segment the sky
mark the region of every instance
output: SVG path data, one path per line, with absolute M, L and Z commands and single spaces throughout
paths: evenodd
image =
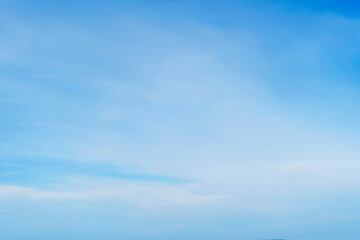
M 115 240 L 119 239 L 138 240 L 196 240 L 304 240 L 359 240 L 360 208 L 360 136 L 360 5 L 358 1 L 340 0 L 237 0 L 130 0 L 117 1 L 79 0 L 0 0 L 0 239 L 13 240 Z

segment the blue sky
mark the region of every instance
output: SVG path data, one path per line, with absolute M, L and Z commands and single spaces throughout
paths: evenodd
M 359 163 L 360 75 L 360 4 L 355 1 L 229 1 L 196 0 L 178 1 L 80 1 L 2 0 L 0 4 L 0 238 L 9 240 L 82 239 L 92 240 L 137 239 L 225 239 L 261 240 L 269 239 L 307 240 L 358 239 L 360 218 Z

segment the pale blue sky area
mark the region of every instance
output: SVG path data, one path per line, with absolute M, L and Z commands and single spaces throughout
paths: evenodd
M 360 126 L 360 2 L 347 0 L 282 1 L 248 0 L 241 1 L 185 0 L 83 1 L 1 0 L 0 5 L 0 239 L 13 240 L 113 240 L 117 239 L 182 240 L 263 240 L 267 239 L 308 240 L 358 240 L 360 235 L 360 174 Z

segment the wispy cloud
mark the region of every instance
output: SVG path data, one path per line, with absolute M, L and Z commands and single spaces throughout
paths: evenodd
M 43 190 L 34 188 L 11 185 L 0 185 L 0 201 L 12 199 L 47 200 L 81 200 L 85 201 L 104 200 L 116 200 L 127 203 L 136 203 L 145 206 L 160 206 L 193 205 L 214 204 L 225 196 L 209 195 L 200 195 L 192 193 L 184 187 L 152 184 L 144 184 L 125 182 L 124 183 L 116 184 L 116 186 L 102 185 L 92 188 L 85 189 L 83 188 L 63 191 L 49 190 Z
M 310 45 L 319 51 L 308 50 L 318 56 L 303 56 L 305 50 L 298 51 L 298 47 L 303 48 L 313 32 L 325 23 L 338 28 L 345 26 L 353 30 L 356 22 L 331 16 L 311 17 L 316 20 L 310 29 L 303 29 L 299 35 L 294 36 L 287 34 L 292 23 L 286 23 L 277 31 L 279 40 L 283 36 L 290 43 L 275 50 L 269 49 L 263 39 L 267 35 L 266 31 L 255 33 L 246 28 L 240 30 L 235 34 L 199 24 L 187 25 L 180 24 L 173 29 L 137 20 L 124 22 L 120 17 L 109 25 L 116 27 L 114 31 L 102 30 L 104 35 L 100 37 L 95 30 L 65 25 L 61 27 L 67 30 L 61 37 L 65 42 L 58 40 L 57 29 L 52 29 L 50 34 L 45 36 L 44 32 L 49 30 L 49 25 L 45 24 L 37 28 L 33 49 L 38 49 L 49 55 L 50 70 L 41 70 L 39 65 L 26 73 L 36 80 L 29 82 L 9 73 L 4 82 L 4 98 L 22 108 L 21 116 L 14 115 L 16 125 L 13 130 L 22 128 L 18 135 L 10 134 L 3 146 L 2 158 L 16 157 L 29 158 L 29 165 L 34 158 L 53 159 L 66 159 L 75 161 L 61 166 L 44 165 L 49 174 L 85 174 L 101 177 L 114 177 L 152 181 L 178 181 L 198 179 L 201 183 L 197 187 L 198 191 L 216 190 L 219 195 L 232 196 L 235 204 L 245 201 L 266 203 L 267 196 L 271 198 L 272 190 L 280 195 L 291 196 L 300 189 L 306 192 L 315 192 L 319 190 L 334 191 L 357 181 L 357 174 L 347 171 L 346 177 L 336 169 L 357 169 L 357 149 L 351 146 L 357 140 L 348 140 L 345 136 L 338 138 L 331 132 L 313 128 L 310 122 L 305 123 L 274 95 L 273 87 L 280 83 L 271 79 L 284 74 L 283 68 L 302 63 L 304 74 L 316 78 L 316 73 L 311 70 L 311 66 L 320 66 L 332 45 L 339 40 L 329 29 L 323 29 Z M 75 49 L 97 60 L 99 64 L 71 60 L 63 63 L 69 70 L 54 69 L 59 61 L 51 56 L 60 51 L 69 54 Z M 142 44 L 143 50 L 122 38 L 122 32 L 127 32 L 129 38 Z M 92 167 L 79 165 L 78 161 L 101 163 Z M 71 40 L 86 38 L 84 45 L 77 45 Z M 98 66 L 99 73 L 85 71 L 90 66 Z M 111 68 L 115 75 L 109 77 L 102 68 Z M 48 38 L 49 44 L 43 46 L 41 36 Z M 118 166 L 125 171 L 113 171 L 112 166 Z M 256 191 L 255 198 L 243 193 Z M 72 71 L 72 65 L 78 63 L 78 71 Z M 102 163 L 111 165 L 100 171 Z M 308 58 L 319 60 L 308 64 Z M 54 76 L 56 72 L 69 75 Z M 106 48 L 107 44 L 112 45 L 111 50 Z M 350 41 L 345 37 L 342 42 Z
M 342 196 L 342 203 L 331 203 L 346 212 L 347 202 L 359 195 L 359 153 L 358 122 L 360 114 L 359 101 L 358 64 L 360 32 L 358 19 L 341 11 L 320 11 L 318 6 L 308 8 L 288 2 L 240 1 L 199 1 L 135 1 L 142 4 L 131 4 L 127 1 L 77 4 L 34 1 L 30 4 L 20 1 L 0 3 L 3 9 L 0 13 L 0 69 L 0 198 L 3 209 L 18 204 L 23 206 L 50 203 L 50 209 L 75 202 L 90 202 L 105 206 L 106 201 L 145 207 L 158 210 L 157 206 L 170 206 L 162 216 L 152 217 L 149 223 L 139 223 L 144 229 L 162 229 L 151 222 L 165 222 L 187 206 L 183 213 L 195 218 L 202 211 L 214 211 L 213 219 L 222 219 L 221 211 L 233 226 L 249 212 L 256 217 L 259 229 L 263 222 L 274 222 L 278 231 L 285 222 L 304 222 L 315 215 L 318 202 L 326 196 Z M 172 230 L 187 225 L 181 232 L 195 231 L 185 218 L 168 223 Z M 265 238 L 287 234 L 264 234 Z M 348 216 L 339 209 L 335 216 Z M 214 229 L 205 226 L 206 232 Z M 214 236 L 225 236 L 217 232 Z

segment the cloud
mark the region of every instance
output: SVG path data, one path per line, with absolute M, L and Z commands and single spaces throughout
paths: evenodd
M 34 188 L 11 185 L 0 185 L 0 200 L 3 201 L 11 199 L 45 200 L 75 200 L 88 201 L 115 200 L 134 204 L 134 203 L 146 206 L 163 206 L 186 205 L 197 205 L 210 204 L 216 202 L 225 196 L 209 195 L 202 195 L 194 194 L 180 187 L 168 186 L 163 186 L 148 184 L 146 185 L 129 183 L 127 184 L 121 184 L 118 186 L 110 187 L 109 185 L 105 185 L 98 188 L 76 189 L 69 191 L 42 190 Z
M 9 185 L 1 185 L 0 188 L 0 199 L 3 200 L 10 198 L 15 198 L 36 199 L 40 199 L 38 200 L 45 199 L 79 199 L 85 197 L 85 195 L 81 193 L 77 192 L 64 192 L 46 191 L 40 190 L 33 188 L 19 186 Z
M 320 88 L 313 89 L 313 82 L 322 83 L 311 67 L 327 68 L 326 56 L 337 56 L 332 47 L 342 50 L 349 41 L 342 32 L 343 25 L 356 36 L 358 22 L 327 16 L 306 16 L 306 26 L 294 35 L 290 29 L 297 29 L 292 22 L 281 23 L 275 31 L 271 22 L 253 31 L 246 28 L 227 30 L 196 24 L 179 24 L 170 28 L 148 21 L 118 19 L 100 31 L 74 25 L 50 29 L 51 24 L 38 26 L 34 49 L 44 55 L 36 55 L 37 63 L 32 73 L 26 73 L 37 79 L 36 85 L 22 78 L 5 80 L 4 96 L 22 106 L 22 114 L 16 122 L 25 130 L 18 134 L 10 134 L 1 157 L 13 156 L 29 158 L 70 159 L 74 161 L 107 163 L 153 176 L 172 176 L 176 179 L 200 179 L 198 184 L 183 186 L 138 185 L 134 183 L 108 188 L 104 185 L 100 188 L 70 191 L 66 185 L 62 187 L 65 191 L 45 191 L 34 188 L 16 187 L 4 195 L 39 198 L 66 199 L 95 199 L 110 198 L 143 204 L 188 204 L 205 203 L 221 199 L 223 204 L 259 208 L 268 208 L 289 204 L 302 194 L 316 194 L 321 190 L 330 192 L 340 190 L 345 186 L 352 186 L 359 181 L 356 171 L 359 167 L 356 161 L 358 157 L 357 140 L 346 135 L 338 136 L 330 129 L 323 129 L 313 122 L 325 111 L 321 109 L 305 121 L 299 106 L 279 97 L 277 86 L 290 85 L 300 76 L 311 79 L 310 87 L 316 94 L 325 92 Z M 310 96 L 300 95 L 301 103 L 312 102 Z M 269 42 L 268 29 L 275 38 Z M 285 69 L 296 69 L 289 73 Z M 57 58 L 65 55 L 66 60 Z M 323 29 L 328 24 L 333 27 Z M 48 60 L 42 64 L 42 58 Z M 292 90 L 286 87 L 285 92 Z

